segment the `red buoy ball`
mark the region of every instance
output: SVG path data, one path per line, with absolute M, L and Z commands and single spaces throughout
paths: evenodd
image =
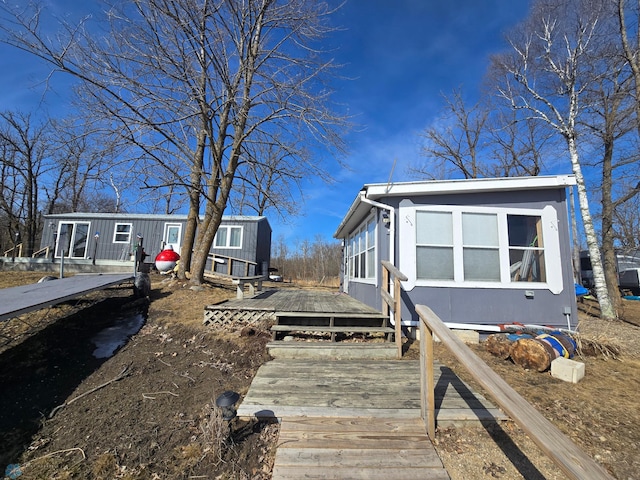
M 169 246 L 158 254 L 155 259 L 155 266 L 159 272 L 167 272 L 175 268 L 177 262 L 180 258 L 180 255 L 174 251 L 172 247 Z

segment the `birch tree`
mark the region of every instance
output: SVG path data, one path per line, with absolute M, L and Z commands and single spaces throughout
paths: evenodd
M 59 71 L 69 74 L 77 80 L 83 99 L 94 114 L 111 121 L 112 132 L 142 152 L 155 168 L 166 169 L 188 198 L 189 210 L 181 254 L 181 277 L 189 270 L 194 284 L 202 281 L 211 245 L 230 199 L 246 142 L 254 138 L 286 146 L 291 153 L 288 164 L 315 160 L 302 154 L 303 147 L 337 151 L 343 147 L 339 135 L 346 125 L 344 118 L 335 112 L 327 79 L 335 66 L 318 48 L 318 42 L 331 31 L 328 20 L 332 10 L 324 3 L 308 0 L 130 0 L 109 5 L 104 35 L 86 19 L 77 26 L 62 22 L 62 33 L 53 40 L 41 28 L 42 8 L 2 6 L 5 42 L 35 55 Z
M 532 118 L 543 122 L 559 134 L 566 143 L 573 172 L 576 178 L 579 206 L 593 269 L 595 288 L 603 319 L 615 319 L 617 315 L 608 292 L 596 233 L 591 213 L 586 182 L 582 168 L 579 146 L 580 137 L 578 123 L 584 107 L 581 101 L 587 89 L 594 80 L 591 60 L 597 54 L 593 51 L 596 47 L 594 39 L 598 33 L 599 17 L 602 11 L 597 2 L 589 2 L 591 8 L 585 8 L 577 2 L 552 2 L 535 3 L 529 22 L 508 39 L 512 48 L 511 53 L 493 57 L 493 68 L 503 73 L 503 82 L 498 88 L 499 94 L 513 109 L 524 111 Z

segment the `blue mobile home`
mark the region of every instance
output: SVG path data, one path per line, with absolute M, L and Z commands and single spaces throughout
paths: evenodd
M 54 258 L 60 258 L 64 251 L 65 257 L 74 260 L 90 260 L 131 261 L 136 245 L 141 241 L 145 251 L 149 256 L 146 262 L 152 262 L 160 251 L 169 246 L 179 253 L 181 249 L 188 217 L 181 215 L 127 214 L 93 213 L 45 214 L 41 248 L 52 247 Z M 267 275 L 270 260 L 271 240 L 272 230 L 265 216 L 224 216 L 211 248 L 211 253 L 216 256 L 216 261 L 207 267 L 221 273 L 240 276 L 249 275 Z
M 334 235 L 344 246 L 343 290 L 351 296 L 375 308 L 381 308 L 381 260 L 388 260 L 409 278 L 402 285 L 402 324 L 413 328 L 419 324 L 414 305 L 427 304 L 444 322 L 469 324 L 494 325 L 517 322 L 566 327 L 569 322 L 578 323 L 571 254 L 566 190 L 576 184 L 573 175 L 558 176 L 432 181 L 365 185 L 358 194 Z

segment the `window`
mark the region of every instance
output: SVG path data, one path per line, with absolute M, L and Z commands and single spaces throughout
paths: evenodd
M 214 241 L 214 246 L 217 248 L 242 248 L 242 233 L 243 229 L 239 226 L 220 226 L 216 234 Z
M 417 234 L 416 242 L 417 250 L 417 278 L 436 280 L 454 280 L 453 259 L 453 239 L 452 216 L 451 212 L 427 212 L 421 211 L 416 213 L 417 222 L 416 230 Z
M 376 262 L 376 251 L 375 220 L 372 218 L 362 227 L 355 232 L 349 241 L 349 273 L 351 278 L 370 279 L 375 278 Z
M 419 206 L 408 201 L 401 206 L 400 243 L 400 269 L 408 275 L 412 272 L 412 279 L 404 284 L 410 290 L 414 285 L 483 288 L 495 287 L 504 288 L 507 284 L 512 288 L 547 288 L 556 293 L 562 291 L 562 272 L 557 213 L 551 205 L 539 210 L 529 209 L 510 209 L 495 207 L 451 206 Z
M 132 224 L 116 223 L 114 233 L 113 243 L 130 243 L 131 240 Z
M 469 213 L 462 213 L 463 262 L 464 280 L 489 281 L 500 281 L 500 262 L 497 215 L 491 214 Z
M 509 239 L 509 252 L 511 281 L 545 282 L 546 278 L 544 262 L 544 253 L 541 222 L 541 218 L 537 216 L 515 215 L 507 215 Z

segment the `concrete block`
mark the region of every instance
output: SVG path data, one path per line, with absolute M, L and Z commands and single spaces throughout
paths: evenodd
M 562 357 L 559 357 L 551 362 L 551 376 L 570 383 L 578 383 L 585 375 L 585 364 L 581 362 L 576 361 Z

